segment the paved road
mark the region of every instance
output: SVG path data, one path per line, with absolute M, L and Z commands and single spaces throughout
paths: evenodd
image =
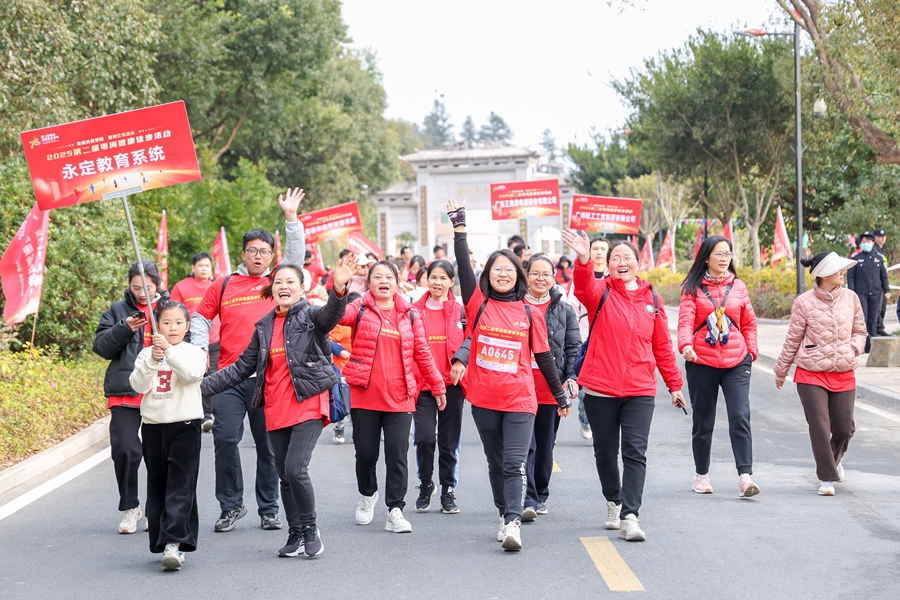
M 563 422 L 555 455 L 561 471 L 554 474 L 548 515 L 523 526 L 523 552 L 504 554 L 495 540 L 497 521 L 490 499 L 485 462 L 471 416 L 465 419 L 458 499 L 460 515 L 418 514 L 413 509 L 416 482 L 410 481 L 407 514 L 414 532 L 406 536 L 383 531 L 384 505 L 370 526 L 355 526 L 353 515 L 358 498 L 353 468 L 353 445 L 333 446 L 328 427 L 314 453 L 312 468 L 325 553 L 315 560 L 276 558 L 287 532 L 261 531 L 250 499 L 250 514 L 229 534 L 212 533 L 218 510 L 214 497 L 212 438 L 204 434 L 199 490 L 202 533 L 198 551 L 190 555 L 181 573 L 163 573 L 143 534 L 119 535 L 112 461 L 107 460 L 0 522 L 0 598 L 169 598 L 188 595 L 199 598 L 415 598 L 611 598 L 618 576 L 632 574 L 646 590 L 635 594 L 648 598 L 896 598 L 900 571 L 900 434 L 900 415 L 877 408 L 856 410 L 857 432 L 844 463 L 848 479 L 833 498 L 819 498 L 805 422 L 792 384 L 776 392 L 770 373 L 755 369 L 752 390 L 756 475 L 762 494 L 751 500 L 739 500 L 723 412 L 717 426 L 711 475 L 716 494 L 702 497 L 691 493 L 690 419 L 663 401 L 658 401 L 651 437 L 648 477 L 641 522 L 649 537 L 645 543 L 626 543 L 602 528 L 603 502 L 589 444 L 581 439 L 574 417 Z M 580 538 L 601 538 L 599 559 L 610 581 L 605 580 Z M 252 490 L 253 451 L 249 434 L 242 449 L 248 490 Z M 19 489 L 0 497 L 0 506 L 27 490 Z

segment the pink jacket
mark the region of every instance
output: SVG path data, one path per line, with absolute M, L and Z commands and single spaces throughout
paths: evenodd
M 401 339 L 402 356 L 392 358 L 396 363 L 396 368 L 404 370 L 407 399 L 417 400 L 418 385 L 411 365 L 416 364 L 426 384 L 434 395 L 446 394 L 446 388 L 443 379 L 436 366 L 426 339 L 424 318 L 418 313 L 410 320 L 410 312 L 416 312 L 401 294 L 397 293 L 393 300 L 399 314 L 398 323 Z M 340 322 L 341 325 L 355 327 L 360 306 L 365 305 L 365 310 L 360 320 L 358 331 L 353 332 L 351 355 L 343 371 L 343 375 L 348 383 L 365 388 L 369 386 L 383 320 L 370 290 L 363 298 L 348 305 Z
M 707 334 L 706 319 L 716 309 L 701 288 L 694 294 L 682 295 L 679 309 L 678 328 L 678 351 L 682 352 L 687 345 L 692 346 L 697 355 L 696 363 L 717 368 L 728 369 L 736 366 L 741 363 L 749 352 L 755 361 L 758 357 L 757 330 L 756 317 L 745 284 L 730 272 L 718 283 L 704 282 L 711 296 L 718 306 L 722 306 L 722 300 L 728 285 L 733 285 L 725 304 L 725 313 L 737 328 L 731 327 L 728 343 L 724 346 L 718 344 L 714 347 L 704 341 Z
M 856 357 L 864 350 L 867 332 L 860 302 L 856 294 L 845 288 L 839 288 L 831 294 L 814 285 L 812 290 L 805 292 L 795 299 L 792 309 L 789 329 L 780 355 L 774 369 L 776 377 L 785 379 L 792 363 L 810 372 L 844 372 L 856 369 L 857 365 Z

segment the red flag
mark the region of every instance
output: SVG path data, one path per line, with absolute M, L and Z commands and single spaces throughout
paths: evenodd
M 156 249 L 158 265 L 157 264 L 161 280 L 162 289 L 168 289 L 168 263 L 167 259 L 168 253 L 168 237 L 166 211 L 163 209 L 160 225 Z
M 49 224 L 49 211 L 41 211 L 36 203 L 0 258 L 0 282 L 5 299 L 4 316 L 7 326 L 22 323 L 28 314 L 36 313 L 39 307 L 43 280 Z
M 723 231 L 722 236 L 729 240 L 732 244 L 733 247 L 734 243 L 733 227 L 732 220 L 729 220 L 725 227 Z
M 221 226 L 219 234 L 214 242 L 211 253 L 213 257 L 214 275 L 215 278 L 226 276 L 232 272 L 230 258 L 226 239 L 225 228 Z
M 644 271 L 648 271 L 654 269 L 654 262 L 651 238 L 648 236 L 642 249 L 640 255 L 640 261 L 639 270 Z
M 772 256 L 771 259 L 773 265 L 785 258 L 789 259 L 793 259 L 790 240 L 788 236 L 780 205 L 777 210 L 776 224 Z
M 279 265 L 283 259 L 281 245 L 280 236 L 280 232 L 276 230 L 275 237 L 275 266 Z
M 660 268 L 670 266 L 675 264 L 674 240 L 671 231 L 668 231 L 664 239 L 657 262 L 656 268 Z
M 696 260 L 700 248 L 704 240 L 704 227 L 698 227 L 695 242 L 694 253 L 694 257 Z
M 370 253 L 375 254 L 380 261 L 382 257 L 381 248 L 374 243 L 361 233 L 357 232 L 354 232 L 348 235 L 348 248 L 356 254 L 366 254 Z

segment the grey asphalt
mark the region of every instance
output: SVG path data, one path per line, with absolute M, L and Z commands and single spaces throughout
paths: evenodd
M 248 432 L 242 450 L 249 513 L 230 534 L 212 532 L 219 511 L 214 495 L 212 437 L 204 433 L 199 490 L 201 533 L 198 551 L 189 555 L 181 572 L 165 573 L 148 549 L 146 534 L 117 535 L 119 515 L 112 462 L 106 461 L 0 522 L 0 598 L 260 598 L 311 597 L 324 599 L 387 598 L 591 598 L 630 594 L 648 598 L 897 598 L 900 581 L 900 412 L 856 409 L 857 431 L 844 462 L 848 479 L 832 498 L 819 498 L 806 425 L 793 383 L 776 392 L 771 373 L 755 368 L 752 387 L 755 476 L 763 492 L 752 500 L 739 499 L 723 407 L 719 411 L 710 476 L 716 494 L 703 496 L 691 492 L 690 418 L 672 407 L 661 388 L 651 431 L 647 482 L 640 519 L 649 539 L 642 543 L 626 543 L 601 527 L 605 510 L 589 444 L 581 439 L 575 415 L 563 421 L 554 457 L 562 470 L 553 475 L 548 515 L 522 527 L 524 551 L 505 554 L 495 540 L 498 520 L 490 498 L 485 459 L 468 409 L 465 418 L 457 499 L 462 513 L 443 516 L 434 505 L 429 513 L 415 513 L 415 456 L 410 448 L 410 483 L 405 514 L 414 527 L 411 535 L 384 532 L 385 507 L 381 502 L 372 525 L 360 527 L 353 520 L 357 501 L 352 444 L 333 445 L 329 426 L 314 453 L 311 468 L 325 553 L 314 559 L 279 559 L 276 555 L 288 532 L 260 530 L 252 493 L 255 455 Z M 611 592 L 578 538 L 606 536 L 645 588 L 642 592 Z M 0 506 L 39 484 L 39 480 L 0 496 Z

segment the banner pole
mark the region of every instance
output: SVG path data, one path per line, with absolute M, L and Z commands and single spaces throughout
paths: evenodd
M 152 299 L 149 294 L 149 289 L 147 285 L 146 276 L 143 265 L 138 243 L 133 224 L 127 199 L 127 195 L 123 195 L 122 200 L 131 237 L 133 244 L 139 272 L 147 301 L 148 308 L 152 308 Z M 152 310 L 149 310 L 150 321 L 152 333 L 155 335 L 157 331 L 156 323 L 153 314 Z
M 34 315 L 33 324 L 31 336 L 31 344 L 32 350 L 34 347 L 34 342 L 36 330 L 36 325 L 38 318 L 40 305 L 39 303 Z

